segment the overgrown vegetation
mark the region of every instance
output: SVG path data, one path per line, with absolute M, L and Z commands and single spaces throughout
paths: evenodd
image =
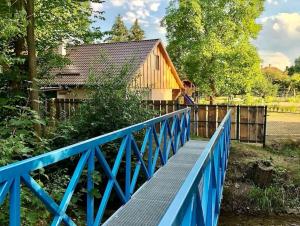
M 253 145 L 233 143 L 230 155 L 229 166 L 228 172 L 226 176 L 226 184 L 224 192 L 224 198 L 222 206 L 224 211 L 247 214 L 270 214 L 279 213 L 284 214 L 288 213 L 299 214 L 300 206 L 300 143 L 296 141 L 291 141 L 286 143 L 274 143 L 266 149 Z M 260 168 L 254 167 L 259 164 L 261 164 Z
M 53 142 L 54 146 L 62 146 L 84 140 L 114 131 L 146 120 L 153 117 L 154 113 L 143 106 L 142 105 L 144 90 L 134 90 L 129 88 L 128 85 L 132 79 L 131 66 L 132 65 L 128 64 L 121 68 L 118 74 L 115 74 L 115 68 L 113 67 L 100 72 L 92 70 L 87 86 L 89 91 L 89 97 L 81 106 L 79 111 L 76 111 L 74 116 L 55 131 L 58 135 L 54 137 Z
M 42 139 L 37 136 L 32 128 L 33 123 L 34 111 L 27 108 L 21 107 L 12 108 L 10 107 L 2 108 L 8 111 L 13 111 L 2 125 L 1 136 L 7 138 L 1 140 L 0 147 L 5 153 L 1 158 L 1 166 L 19 160 L 27 158 L 40 153 L 62 147 L 126 127 L 133 124 L 141 122 L 154 116 L 154 112 L 146 108 L 142 105 L 143 91 L 131 90 L 128 86 L 128 81 L 132 80 L 131 67 L 129 64 L 121 68 L 117 73 L 113 66 L 108 70 L 101 72 L 92 70 L 91 76 L 87 85 L 89 89 L 89 98 L 81 105 L 80 110 L 75 113 L 73 117 L 64 122 L 60 122 L 58 127 L 52 128 L 47 136 Z M 61 200 L 77 162 L 78 158 L 73 158 L 51 167 L 37 171 L 34 177 L 45 190 L 58 202 Z M 22 194 L 23 204 L 22 215 L 23 225 L 33 225 L 38 222 L 46 225 L 51 216 L 42 203 L 29 192 L 29 190 L 23 188 L 24 192 Z M 79 223 L 84 224 L 84 215 L 86 190 L 84 189 L 86 182 L 83 175 L 83 179 L 80 183 L 72 200 L 69 210 L 70 216 L 76 216 L 76 219 Z M 104 148 L 108 162 L 114 162 L 118 149 L 118 141 L 109 145 Z M 103 176 L 98 174 L 95 183 L 99 189 L 93 192 L 96 198 L 100 199 L 105 186 L 101 186 Z M 7 214 L 2 214 L 6 212 L 8 205 L 7 200 L 4 205 L 0 207 L 1 215 L 0 220 L 0 225 L 5 225 L 8 220 Z M 117 208 L 118 203 L 115 198 L 113 208 Z

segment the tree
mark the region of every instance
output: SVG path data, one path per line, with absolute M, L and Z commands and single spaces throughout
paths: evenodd
M 144 33 L 144 31 L 140 26 L 138 22 L 138 19 L 136 19 L 130 30 L 129 39 L 131 41 L 139 41 L 144 39 L 145 38 Z
M 300 73 L 300 57 L 298 57 L 295 61 L 295 65 L 288 68 L 288 74 L 291 76 L 296 73 Z
M 81 42 L 92 41 L 94 37 L 101 38 L 101 32 L 97 29 L 89 29 L 93 19 L 89 1 L 25 0 L 0 0 L 0 65 L 4 69 L 0 76 L 0 148 L 2 156 L 0 162 L 1 166 L 26 158 L 40 154 L 53 149 L 49 148 L 49 140 L 39 136 L 37 127 L 44 122 L 40 119 L 37 111 L 39 94 L 38 91 L 37 77 L 45 76 L 51 67 L 57 67 L 66 63 L 63 57 L 56 54 L 56 49 L 61 40 L 67 38 L 72 38 Z M 26 208 L 22 209 L 22 224 L 27 225 L 41 224 L 45 224 L 50 217 L 49 212 L 43 210 L 42 204 L 25 190 L 22 194 L 22 200 L 29 200 L 32 202 L 25 202 Z M 67 186 L 69 180 L 61 180 L 60 176 L 56 178 L 57 171 L 52 169 L 52 173 L 48 174 L 50 179 L 48 184 L 45 180 L 43 183 L 45 190 L 52 196 L 57 195 L 60 197 L 64 190 L 59 190 L 53 189 L 53 184 Z M 1 204 L 0 209 L 0 225 L 9 225 L 9 219 L 6 209 Z M 35 212 L 39 214 L 29 214 L 28 210 Z M 8 202 L 4 202 L 4 206 L 8 206 Z M 102 16 L 99 11 L 96 16 Z M 35 105 L 30 107 L 30 102 Z M 40 172 L 39 177 L 44 173 Z M 85 223 L 78 222 L 80 225 Z M 103 2 L 98 0 L 99 3 Z
M 249 42 L 255 38 L 260 30 L 260 26 L 255 22 L 263 10 L 263 0 L 253 0 L 249 1 L 243 0 L 176 0 L 171 2 L 164 20 L 164 24 L 167 30 L 167 38 L 169 42 L 167 49 L 172 59 L 182 75 L 187 77 L 195 83 L 203 93 L 211 96 L 211 104 L 216 95 L 242 94 L 251 91 L 251 87 L 253 83 L 253 77 L 261 73 L 260 68 L 260 60 L 256 48 Z
M 31 81 L 30 94 L 30 101 L 32 110 L 39 112 L 39 97 L 37 81 L 37 62 L 36 53 L 35 32 L 35 26 L 34 5 L 34 0 L 27 0 L 26 6 L 27 18 L 27 36 L 26 42 L 27 40 L 28 58 L 28 68 L 29 80 Z M 37 123 L 36 125 L 35 123 L 35 130 L 36 132 L 40 137 L 41 133 L 41 125 Z
M 111 31 L 109 32 L 109 36 L 106 40 L 106 41 L 111 42 L 121 42 L 128 41 L 129 34 L 128 30 L 125 25 L 120 15 L 119 14 L 116 18 L 114 25 L 112 27 Z
M 269 67 L 262 68 L 262 72 L 265 78 L 272 84 L 278 86 L 278 88 L 281 94 L 287 93 L 286 92 L 289 86 L 289 77 L 287 73 L 275 67 L 273 67 L 269 66 Z
M 22 95 L 26 100 L 29 96 L 32 110 L 38 111 L 39 97 L 38 77 L 46 76 L 51 67 L 56 67 L 64 65 L 67 61 L 56 53 L 56 48 L 63 39 L 71 38 L 82 41 L 91 40 L 94 34 L 100 35 L 99 30 L 95 29 L 91 30 L 89 25 L 93 22 L 92 12 L 89 1 L 65 1 L 31 0 L 23 0 L 9 1 L 7 0 L 0 3 L 0 13 L 1 17 L 0 24 L 0 64 L 3 68 L 3 74 L 0 79 L 1 87 L 0 97 L 3 99 L 8 99 L 15 105 L 14 97 Z M 102 12 L 98 12 L 94 15 L 101 18 Z M 18 105 L 28 104 L 24 101 Z M 96 1 L 101 4 L 104 1 L 98 0 Z M 38 125 L 35 132 L 39 133 Z M 28 96 L 27 89 L 28 87 L 30 91 Z M 9 103 L 5 102 L 6 106 Z

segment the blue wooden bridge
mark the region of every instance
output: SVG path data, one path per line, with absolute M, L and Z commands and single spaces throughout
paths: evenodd
M 230 133 L 231 117 L 229 111 L 209 141 L 191 140 L 190 135 L 190 107 L 168 114 L 107 134 L 41 155 L 5 166 L 0 168 L 0 206 L 4 204 L 5 198 L 9 198 L 9 221 L 12 226 L 22 225 L 22 220 L 20 216 L 21 206 L 21 191 L 24 186 L 28 187 L 34 195 L 40 199 L 51 213 L 53 217 L 51 225 L 76 225 L 76 220 L 67 214 L 67 210 L 80 178 L 86 176 L 87 186 L 86 215 L 86 225 L 124 225 L 128 226 L 143 225 L 184 225 L 213 226 L 217 225 L 220 208 L 230 146 Z M 61 201 L 57 203 L 41 186 L 32 175 L 34 171 L 77 156 L 79 160 Z M 96 205 L 95 198 L 91 191 L 97 189 L 94 182 L 94 172 L 97 165 L 101 166 L 105 175 L 108 179 L 99 205 Z M 110 217 L 104 221 L 104 216 L 113 188 L 123 205 Z M 111 167 L 103 150 L 103 145 L 120 139 L 120 146 L 116 153 L 115 163 Z M 124 164 L 125 178 L 123 187 L 117 176 L 120 166 Z M 137 188 L 138 177 L 142 173 L 146 176 L 147 180 L 141 187 Z M 143 139 L 138 143 L 136 133 L 143 134 Z M 82 175 L 85 168 L 87 168 L 87 175 Z

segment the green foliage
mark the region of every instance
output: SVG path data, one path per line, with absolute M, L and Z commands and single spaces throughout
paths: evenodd
M 271 96 L 276 96 L 278 91 L 278 87 L 277 86 L 272 84 L 272 82 L 262 75 L 259 75 L 255 77 L 252 82 L 252 93 L 256 96 L 260 96 L 264 98 L 264 97 Z
M 141 103 L 143 98 L 143 91 L 134 90 L 130 89 L 128 85 L 132 79 L 132 70 L 130 64 L 125 64 L 117 73 L 115 67 L 113 66 L 103 71 L 96 71 L 92 69 L 87 86 L 89 91 L 89 98 L 84 102 L 71 120 L 67 121 L 64 125 L 59 128 L 57 135 L 54 139 L 56 145 L 61 146 L 105 134 L 146 120 L 153 116 L 153 112 L 143 107 Z
M 199 88 L 203 93 L 208 95 L 241 94 L 251 91 L 252 80 L 255 76 L 260 74 L 260 60 L 256 49 L 249 41 L 256 37 L 260 29 L 256 21 L 263 10 L 263 0 L 252 0 L 250 5 L 249 1 L 241 0 L 201 0 L 203 1 L 195 0 L 191 1 L 181 0 L 178 1 L 171 1 L 167 14 L 164 21 L 167 31 L 167 37 L 169 42 L 168 51 L 177 68 L 187 77 L 191 79 Z
M 2 99 L 2 103 L 0 100 L 0 116 L 1 120 L 0 125 L 0 149 L 2 153 L 2 157 L 0 161 L 0 166 L 19 160 L 27 158 L 45 151 L 47 151 L 47 147 L 48 143 L 47 140 L 37 136 L 33 128 L 34 124 L 38 123 L 40 124 L 44 124 L 44 121 L 40 119 L 36 112 L 31 110 L 29 107 L 22 105 L 23 101 L 27 101 L 22 97 L 14 99 Z
M 298 57 L 295 61 L 295 65 L 288 68 L 288 74 L 291 76 L 296 73 L 300 73 L 300 57 Z
M 112 27 L 111 31 L 109 32 L 109 36 L 106 40 L 106 41 L 111 42 L 121 42 L 128 41 L 129 34 L 128 30 L 125 25 L 120 15 L 119 14 L 116 18 L 115 22 Z
M 91 23 L 96 19 L 103 19 L 101 11 L 93 12 L 90 6 L 90 1 L 57 1 L 39 0 L 35 2 L 35 22 L 36 44 L 37 53 L 39 58 L 39 62 L 44 62 L 46 63 L 38 66 L 42 67 L 47 65 L 48 61 L 53 60 L 54 50 L 62 40 L 71 38 L 75 42 L 80 40 L 86 42 L 90 42 L 96 39 L 101 39 L 102 35 L 98 27 L 90 28 Z M 23 1 L 11 1 L 5 0 L 0 2 L 0 13 L 1 17 L 0 24 L 0 65 L 4 65 L 4 74 L 9 73 L 15 64 L 25 63 L 20 61 L 20 56 L 22 60 L 25 56 L 24 51 L 27 49 L 25 41 L 26 33 L 26 14 Z M 103 0 L 94 0 L 93 2 L 103 3 Z
M 24 2 L 19 0 L 15 1 L 4 0 L 0 2 L 0 65 L 4 72 L 0 74 L 0 145 L 1 155 L 0 166 L 24 159 L 49 151 L 50 147 L 47 139 L 40 137 L 34 132 L 34 126 L 37 124 L 45 125 L 44 121 L 40 119 L 39 113 L 31 110 L 29 100 L 29 93 L 27 88 L 31 86 L 28 76 L 28 62 L 26 36 L 27 36 L 26 29 L 27 23 Z M 91 24 L 96 17 L 102 19 L 102 12 L 92 12 L 90 5 L 90 1 L 60 1 L 34 0 L 35 12 L 35 22 L 36 46 L 38 59 L 38 71 L 40 76 L 47 75 L 51 68 L 56 67 L 60 67 L 70 62 L 56 54 L 56 49 L 59 43 L 64 39 L 73 39 L 73 42 L 90 42 L 96 39 L 101 39 L 102 34 L 98 28 L 90 28 Z M 22 225 L 46 225 L 45 221 L 51 214 L 41 207 L 45 206 L 27 190 L 22 187 Z M 69 180 L 69 176 L 57 178 L 55 172 L 49 171 L 48 176 L 42 171 L 36 176 L 38 181 L 45 189 L 51 195 L 55 197 L 61 196 Z M 6 199 L 6 203 L 0 207 L 0 225 L 7 225 L 8 218 L 7 213 L 8 204 Z M 64 186 L 56 189 L 56 185 Z M 98 0 L 96 2 L 102 3 L 104 1 Z
M 265 188 L 265 189 L 257 187 L 253 187 L 250 191 L 249 193 L 249 197 L 252 204 L 254 204 L 259 207 L 262 211 L 269 213 L 276 211 L 283 210 L 285 209 L 285 193 L 284 189 L 279 189 L 281 188 L 270 186 L 272 187 Z
M 294 74 L 291 78 L 291 83 L 292 87 L 293 87 L 299 91 L 300 91 L 300 73 L 296 73 L 298 74 Z
M 138 22 L 138 19 L 136 19 L 130 30 L 129 39 L 131 41 L 139 41 L 144 39 L 145 38 L 143 29 L 140 26 Z

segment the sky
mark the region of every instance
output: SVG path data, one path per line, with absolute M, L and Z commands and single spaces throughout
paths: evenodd
M 262 25 L 262 30 L 257 39 L 252 42 L 256 46 L 261 57 L 263 66 L 273 65 L 282 69 L 293 64 L 296 57 L 300 56 L 300 0 L 265 0 L 265 10 L 261 16 L 257 21 Z M 117 15 L 120 14 L 128 28 L 130 27 L 136 18 L 138 19 L 145 32 L 146 39 L 159 38 L 163 40 L 165 44 L 167 43 L 165 35 L 166 35 L 165 29 L 160 26 L 160 21 L 165 15 L 169 0 L 108 0 L 103 4 L 91 3 L 94 10 L 104 10 L 105 21 L 98 21 L 96 25 L 100 25 L 102 31 L 109 31 Z

